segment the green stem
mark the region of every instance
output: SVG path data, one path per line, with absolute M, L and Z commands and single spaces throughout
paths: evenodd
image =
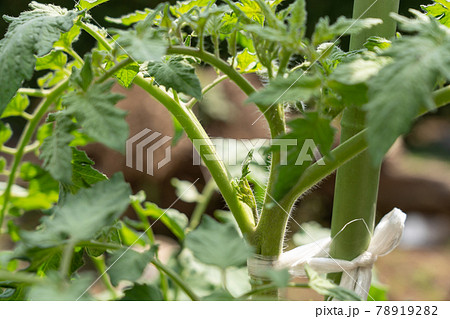
M 188 295 L 191 300 L 195 301 L 199 301 L 200 299 L 189 287 L 177 273 L 170 268 L 161 263 L 159 260 L 153 258 L 152 263 L 156 268 L 162 272 L 164 272 L 170 278 Z
M 218 77 L 212 82 L 206 86 L 202 89 L 202 96 L 204 95 L 228 77 L 229 76 L 224 75 L 219 77 Z M 185 107 L 189 109 L 193 109 L 191 108 L 198 102 L 196 98 L 192 98 L 191 100 L 186 103 Z
M 44 278 L 37 277 L 29 273 L 21 272 L 11 272 L 4 270 L 0 270 L 0 281 L 5 281 L 20 282 L 28 284 L 40 284 L 44 282 Z
M 187 135 L 194 143 L 205 164 L 210 172 L 243 233 L 250 236 L 253 233 L 255 225 L 251 209 L 239 200 L 235 191 L 231 184 L 229 173 L 225 165 L 216 152 L 215 148 L 211 140 L 192 111 L 183 107 L 162 91 L 147 81 L 142 76 L 138 76 L 134 79 L 134 83 L 145 90 L 168 109 L 177 119 L 184 129 Z
M 45 97 L 52 91 L 50 90 L 41 89 L 27 88 L 20 88 L 18 91 L 19 94 L 23 94 L 34 97 Z
M 111 299 L 115 300 L 115 299 L 119 298 L 114 288 L 111 283 L 109 278 L 106 273 L 106 268 L 104 255 L 97 257 L 91 256 L 91 259 L 97 269 L 98 272 L 104 285 L 110 293 L 111 295 Z
M 368 151 L 364 151 L 337 169 L 331 228 L 331 237 L 334 238 L 330 248 L 330 257 L 341 259 L 352 260 L 366 250 L 370 242 L 372 232 L 374 228 L 380 171 L 381 165 L 374 166 Z M 392 12 L 398 12 L 399 0 L 355 0 L 354 5 L 353 18 L 379 18 L 383 20 L 382 24 L 351 37 L 350 50 L 360 49 L 368 37 L 374 35 L 389 38 L 395 36 L 396 22 L 388 16 Z M 366 113 L 362 109 L 354 107 L 348 107 L 344 112 L 341 122 L 341 143 L 346 141 L 365 129 L 365 123 Z M 365 223 L 353 223 L 344 229 L 344 225 L 355 219 L 363 219 Z M 328 275 L 339 284 L 341 273 Z M 367 232 L 366 224 L 370 228 Z
M 64 247 L 62 257 L 59 271 L 62 279 L 69 275 L 70 268 L 74 250 L 76 243 L 72 242 L 68 242 Z
M 187 232 L 194 230 L 198 225 L 200 222 L 202 216 L 206 210 L 211 198 L 214 193 L 216 188 L 216 184 L 214 180 L 215 179 L 210 179 L 205 186 L 201 195 L 201 197 L 196 206 L 191 217 L 189 225 L 186 231 Z
M 87 24 L 80 20 L 80 21 L 77 22 L 78 25 L 89 34 L 96 40 L 104 47 L 109 51 L 111 51 L 114 49 L 113 48 L 102 35 L 97 32 L 93 29 Z
M 32 118 L 27 124 L 22 134 L 17 147 L 10 173 L 6 188 L 3 195 L 3 206 L 0 212 L 0 234 L 2 231 L 2 226 L 9 202 L 11 194 L 11 189 L 15 181 L 17 171 L 25 151 L 27 145 L 31 139 L 37 126 L 38 126 L 42 118 L 46 113 L 48 109 L 60 96 L 69 86 L 69 82 L 67 78 L 56 87 L 52 89 L 45 99 L 41 102 L 33 113 Z

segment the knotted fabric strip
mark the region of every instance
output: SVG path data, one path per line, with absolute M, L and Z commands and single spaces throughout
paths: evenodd
M 258 255 L 248 260 L 248 269 L 251 276 L 258 278 L 263 278 L 268 269 L 289 269 L 290 274 L 295 277 L 306 277 L 304 266 L 308 264 L 311 268 L 320 273 L 326 273 L 343 272 L 340 286 L 352 290 L 366 301 L 370 287 L 372 274 L 372 268 L 374 263 L 378 257 L 386 255 L 398 246 L 403 232 L 406 215 L 399 208 L 394 208 L 391 212 L 385 215 L 378 224 L 375 229 L 367 250 L 351 261 L 330 258 L 329 249 L 332 240 L 330 237 L 319 240 L 306 245 L 300 246 L 284 253 L 276 260 Z

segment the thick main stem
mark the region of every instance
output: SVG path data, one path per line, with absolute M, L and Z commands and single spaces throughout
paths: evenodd
M 331 235 L 334 239 L 330 248 L 330 253 L 333 258 L 351 260 L 367 249 L 373 231 L 376 211 L 376 203 L 378 191 L 380 165 L 374 166 L 366 150 L 340 167 L 337 171 L 331 230 Z M 396 24 L 388 15 L 392 12 L 398 12 L 399 0 L 355 0 L 353 15 L 354 19 L 363 18 L 379 18 L 383 20 L 382 24 L 351 37 L 350 50 L 360 49 L 368 37 L 374 35 L 389 38 L 395 36 Z M 341 123 L 341 143 L 346 141 L 365 129 L 365 112 L 359 108 L 349 107 L 344 112 Z M 365 222 L 352 223 L 343 229 L 344 225 L 355 219 L 361 219 Z M 338 283 L 340 280 L 340 274 L 331 274 L 330 277 Z

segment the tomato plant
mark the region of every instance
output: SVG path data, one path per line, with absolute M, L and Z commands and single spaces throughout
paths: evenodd
M 354 292 L 338 286 L 339 273 L 324 279 L 307 266 L 308 284 L 292 283 L 287 269 L 272 269 L 262 278 L 248 275 L 245 263 L 253 254 L 272 262 L 281 254 L 290 211 L 300 196 L 338 169 L 332 221 L 331 257 L 352 260 L 367 249 L 374 227 L 379 171 L 383 157 L 396 138 L 407 132 L 416 117 L 450 103 L 450 44 L 449 1 L 441 0 L 423 7 L 424 11 L 411 10 L 412 18 L 397 15 L 398 0 L 355 0 L 353 19 L 342 17 L 332 23 L 328 17 L 320 18 L 309 38 L 305 36 L 307 15 L 304 0 L 286 1 L 279 0 L 233 1 L 196 0 L 165 4 L 117 18 L 106 18 L 118 26 L 106 31 L 91 18 L 88 10 L 108 0 L 83 0 L 71 9 L 31 2 L 30 9 L 16 17 L 4 16 L 10 27 L 0 42 L 0 113 L 2 118 L 16 116 L 27 121 L 15 147 L 4 145 L 12 136 L 11 128 L 1 122 L 0 131 L 1 153 L 0 172 L 5 178 L 1 190 L 0 232 L 14 242 L 13 249 L 0 252 L 0 300 L 76 300 L 85 299 L 134 300 L 246 300 L 252 298 L 277 298 L 277 289 L 287 287 L 308 287 L 337 299 L 361 299 Z M 125 112 L 114 105 L 123 97 L 110 91 L 115 82 L 124 87 L 139 86 L 170 111 L 178 128 L 182 128 L 190 140 L 203 140 L 197 150 L 213 178 L 202 194 L 196 193 L 195 186 L 179 183 L 180 198 L 188 190 L 194 191 L 197 208 L 190 222 L 185 214 L 170 208 L 165 210 L 147 201 L 144 191 L 134 195 L 120 173 L 109 178 L 93 168 L 94 162 L 79 148 L 94 141 L 123 153 L 128 134 Z M 248 96 L 247 102 L 256 104 L 268 125 L 272 139 L 297 141 L 284 150 L 273 145 L 267 150 L 270 166 L 262 181 L 254 176 L 256 169 L 249 152 L 238 177 L 231 175 L 192 108 L 207 92 L 227 77 Z M 180 248 L 168 263 L 161 262 L 151 225 L 158 220 L 165 224 L 179 241 Z M 230 209 L 217 215 L 218 221 L 202 215 L 216 186 Z M 306 140 L 313 140 L 323 156 L 319 161 L 297 161 Z M 199 64 L 208 64 L 217 71 L 217 78 L 203 88 L 194 70 Z M 91 36 L 97 44 L 82 57 L 72 48 L 82 32 Z M 17 220 L 26 213 L 43 215 L 36 230 L 22 229 Z M 258 91 L 245 77 L 245 73 L 258 73 L 268 83 Z M 143 282 L 142 273 L 150 262 L 159 272 L 158 276 Z M 140 221 L 121 221 L 120 217 L 130 204 Z M 106 296 L 92 295 L 90 289 L 100 279 L 108 292 Z M 341 143 L 332 149 L 336 131 L 331 122 L 341 121 Z M 350 51 L 339 48 L 340 37 L 351 35 Z M 24 82 L 32 80 L 36 71 L 47 71 L 30 87 L 22 87 Z M 35 153 L 42 160 L 40 165 L 24 160 L 27 153 Z M 88 261 L 95 267 L 97 277 L 81 268 Z M 30 112 L 29 98 L 40 98 L 40 103 Z M 27 189 L 17 185 L 19 179 L 27 183 Z M 254 197 L 257 188 L 263 195 L 262 199 Z M 295 115 L 286 120 L 287 109 Z M 396 33 L 396 23 L 404 34 Z M 350 221 L 364 220 L 345 227 Z

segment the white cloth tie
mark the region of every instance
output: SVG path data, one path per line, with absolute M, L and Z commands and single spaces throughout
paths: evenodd
M 289 269 L 290 274 L 295 277 L 306 277 L 304 266 L 308 264 L 311 268 L 320 273 L 326 273 L 343 272 L 340 286 L 353 291 L 366 301 L 370 287 L 373 265 L 379 256 L 383 256 L 387 254 L 397 247 L 400 241 L 403 232 L 406 215 L 399 208 L 394 208 L 391 212 L 385 215 L 378 224 L 375 229 L 367 250 L 351 261 L 334 259 L 329 256 L 329 248 L 332 241 L 330 237 L 322 239 L 306 245 L 300 246 L 289 251 L 282 253 L 278 260 L 263 257 L 258 255 L 248 260 L 248 268 L 250 275 L 258 278 L 264 278 L 267 270 L 272 268 L 279 269 Z

